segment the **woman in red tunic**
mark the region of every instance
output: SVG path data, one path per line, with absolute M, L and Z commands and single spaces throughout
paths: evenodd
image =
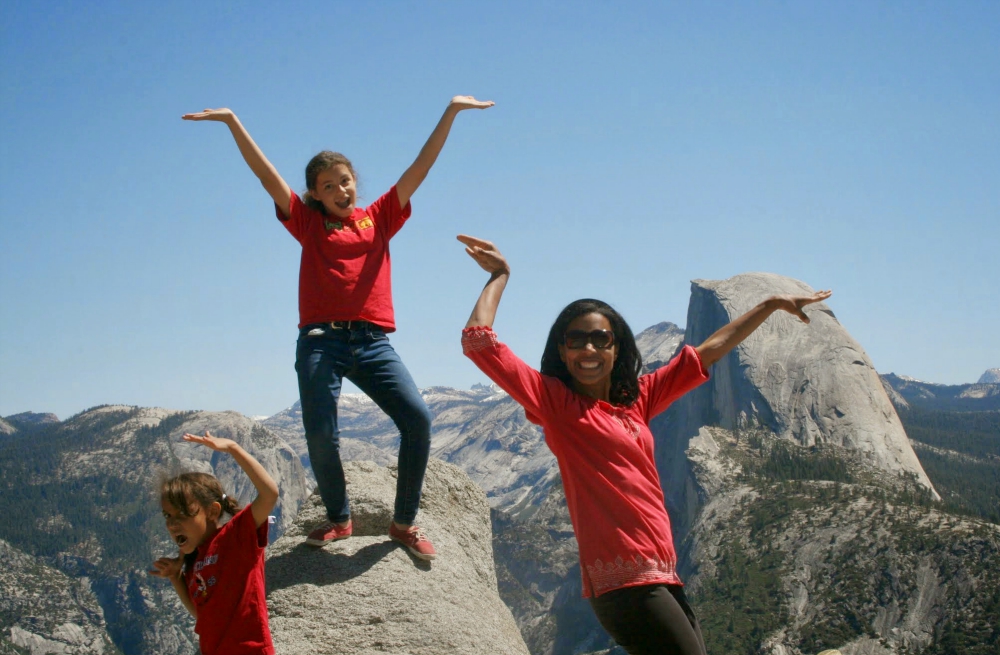
M 654 458 L 649 421 L 685 393 L 708 379 L 707 369 L 746 338 L 775 311 L 784 310 L 810 322 L 802 308 L 830 297 L 830 290 L 803 297 L 773 296 L 722 328 L 697 347 L 686 345 L 666 366 L 640 377 L 641 359 L 630 327 L 614 309 L 599 300 L 583 299 L 570 304 L 560 313 L 550 331 L 539 371 L 528 366 L 497 339 L 491 327 L 511 269 L 492 243 L 464 235 L 458 237 L 471 257 L 491 275 L 462 334 L 463 350 L 470 359 L 524 408 L 528 419 L 542 427 L 547 445 L 556 457 L 579 549 L 583 589 L 602 625 L 629 654 L 675 653 L 704 655 L 705 648 L 698 622 L 684 598 L 670 526 Z

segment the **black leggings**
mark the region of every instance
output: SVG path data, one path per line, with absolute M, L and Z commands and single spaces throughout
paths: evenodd
M 707 655 L 698 621 L 686 601 L 682 585 L 653 584 L 618 589 L 589 600 L 603 628 L 631 655 Z

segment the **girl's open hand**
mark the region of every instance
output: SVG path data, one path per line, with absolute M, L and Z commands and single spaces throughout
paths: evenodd
M 182 566 L 182 558 L 179 556 L 175 558 L 164 557 L 159 559 L 152 564 L 153 568 L 148 570 L 148 574 L 153 576 L 167 579 L 176 578 L 180 574 Z
M 811 321 L 802 309 L 806 305 L 822 301 L 828 298 L 832 295 L 832 290 L 826 290 L 817 292 L 809 296 L 776 296 L 772 299 L 778 303 L 777 308 L 792 314 L 796 316 L 805 323 L 809 323 Z
M 510 273 L 510 268 L 506 260 L 496 247 L 490 242 L 466 235 L 458 235 L 457 239 L 461 242 L 466 245 L 465 251 L 488 273 L 495 274 Z
M 230 109 L 226 108 L 218 108 L 216 109 L 204 109 L 203 111 L 195 113 L 189 113 L 182 116 L 182 120 L 201 121 L 205 120 L 225 122 L 236 115 Z
M 186 441 L 201 444 L 213 450 L 221 452 L 228 452 L 233 448 L 237 446 L 236 442 L 229 439 L 214 437 L 207 430 L 205 435 L 201 436 L 189 434 L 184 434 L 182 438 Z
M 494 101 L 480 101 L 471 96 L 455 96 L 450 100 L 449 108 L 453 108 L 460 111 L 467 109 L 485 109 L 495 105 Z

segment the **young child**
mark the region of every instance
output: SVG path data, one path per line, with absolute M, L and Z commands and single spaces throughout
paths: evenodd
M 184 120 L 222 122 L 228 127 L 242 156 L 274 202 L 278 220 L 302 246 L 299 280 L 299 329 L 295 367 L 297 373 L 304 427 L 310 461 L 329 521 L 311 532 L 305 542 L 316 547 L 351 536 L 353 530 L 340 452 L 337 406 L 343 378 L 349 379 L 387 413 L 399 429 L 401 437 L 395 506 L 389 536 L 409 549 L 414 556 L 431 561 L 437 554 L 430 541 L 415 524 L 430 447 L 431 416 L 408 370 L 390 344 L 387 335 L 395 330 L 391 285 L 389 242 L 411 215 L 410 198 L 424 180 L 446 142 L 456 116 L 464 110 L 489 108 L 495 103 L 466 96 L 454 96 L 415 160 L 390 189 L 366 208 L 357 207 L 357 175 L 351 162 L 339 152 L 323 151 L 312 158 L 305 170 L 307 192 L 300 198 L 271 165 L 232 110 L 221 108 L 183 115 Z
M 205 436 L 185 434 L 183 440 L 204 445 L 216 451 L 230 454 L 254 484 L 258 494 L 250 505 L 240 510 L 236 501 L 224 493 L 217 478 L 206 473 L 187 473 L 165 480 L 160 489 L 162 511 L 172 539 L 180 549 L 178 557 L 158 558 L 149 574 L 170 580 L 184 605 L 194 617 L 202 655 L 274 655 L 274 650 L 268 624 L 268 615 L 265 597 L 264 550 L 268 542 L 268 518 L 278 499 L 278 486 L 260 464 L 233 440 L 213 437 L 206 431 Z M 221 527 L 219 521 L 223 512 L 233 517 Z
M 498 340 L 492 328 L 511 267 L 492 243 L 464 235 L 458 237 L 471 257 L 490 275 L 463 332 L 463 353 L 525 409 L 528 420 L 542 427 L 546 443 L 558 461 L 570 517 L 578 543 L 584 596 L 609 634 L 631 655 L 663 654 L 706 655 L 698 620 L 687 603 L 675 569 L 677 558 L 655 461 L 649 421 L 679 397 L 708 379 L 708 368 L 742 342 L 774 312 L 785 311 L 808 323 L 805 307 L 829 298 L 830 290 L 803 296 L 774 296 L 722 327 L 699 346 L 687 345 L 665 366 L 641 377 L 641 358 L 631 329 L 617 311 L 601 301 L 586 298 L 571 303 L 560 313 L 549 332 L 539 371 L 528 366 Z M 595 268 L 603 262 L 595 256 Z

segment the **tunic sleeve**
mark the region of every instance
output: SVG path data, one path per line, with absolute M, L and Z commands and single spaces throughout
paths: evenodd
M 560 381 L 543 375 L 528 365 L 511 351 L 507 346 L 499 341 L 490 327 L 470 327 L 464 329 L 462 335 L 463 352 L 492 380 L 525 409 L 526 417 L 533 423 L 540 425 L 543 418 L 552 414 L 552 409 L 560 393 L 559 387 L 566 388 Z
M 644 417 L 647 422 L 664 411 L 677 399 L 709 379 L 709 374 L 704 367 L 696 349 L 687 344 L 681 351 L 664 366 L 651 373 L 640 378 L 640 394 L 645 403 L 643 410 Z

